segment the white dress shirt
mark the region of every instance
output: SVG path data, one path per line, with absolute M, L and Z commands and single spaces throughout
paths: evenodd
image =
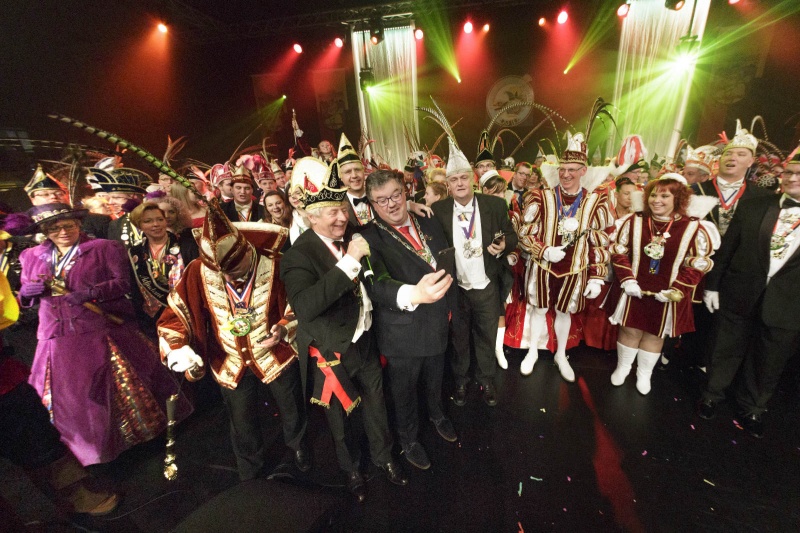
M 770 263 L 768 277 L 768 282 L 785 264 L 797 250 L 800 245 L 800 227 L 796 227 L 787 237 L 788 247 L 782 258 L 773 257 L 770 253 Z M 800 207 L 792 207 L 785 209 L 781 209 L 779 217 L 790 215 L 800 216 Z M 789 197 L 784 193 L 779 201 L 779 205 L 783 206 L 785 199 Z
M 466 206 L 462 206 L 454 200 L 453 223 L 453 242 L 455 249 L 455 259 L 458 282 L 459 286 L 465 290 L 476 289 L 484 289 L 489 285 L 490 281 L 485 271 L 484 261 L 482 255 L 477 257 L 465 258 L 463 252 L 466 239 L 463 231 L 468 229 L 473 205 L 472 201 Z M 480 213 L 477 202 L 474 201 L 475 209 L 474 236 L 471 240 L 473 248 L 478 247 L 483 249 Z M 458 216 L 463 212 L 468 220 L 462 222 Z M 487 253 L 484 248 L 483 253 Z

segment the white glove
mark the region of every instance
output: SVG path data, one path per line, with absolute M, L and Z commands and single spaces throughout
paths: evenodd
M 518 254 L 513 253 L 506 256 L 508 264 L 511 266 L 515 266 L 517 263 L 519 259 L 517 255 Z
M 630 297 L 639 298 L 639 300 L 642 296 L 642 292 L 637 280 L 627 280 L 621 284 L 622 287 L 626 295 Z
M 719 292 L 706 290 L 704 293 L 703 300 L 709 312 L 713 313 L 717 310 L 719 310 Z
M 186 345 L 169 352 L 166 357 L 167 367 L 174 372 L 184 372 L 193 368 L 203 366 L 203 362 L 200 356 L 194 352 L 190 346 Z
M 546 248 L 543 254 L 543 258 L 547 261 L 553 263 L 557 263 L 565 257 L 566 253 L 564 250 L 564 246 L 551 246 Z
M 588 299 L 593 299 L 598 297 L 604 284 L 603 280 L 596 279 L 592 279 L 587 282 L 586 289 L 582 295 Z
M 666 295 L 671 293 L 671 289 L 660 290 L 655 296 L 654 294 L 654 298 L 658 301 L 662 303 L 669 303 L 671 300 Z

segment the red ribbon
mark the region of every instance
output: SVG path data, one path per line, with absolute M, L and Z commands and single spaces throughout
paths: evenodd
M 317 360 L 317 365 L 319 369 L 325 377 L 319 401 L 329 406 L 332 395 L 336 395 L 346 412 L 349 412 L 351 406 L 354 402 L 347 394 L 335 374 L 332 368 L 327 364 L 328 362 L 317 348 L 309 345 L 309 355 Z M 341 354 L 334 352 L 337 360 L 340 365 Z

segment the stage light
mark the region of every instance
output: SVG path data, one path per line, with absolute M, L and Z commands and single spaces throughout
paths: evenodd
M 295 43 L 293 46 L 294 51 L 298 54 L 302 53 L 303 51 L 302 47 L 299 43 Z
M 728 2 L 730 5 L 734 5 L 739 3 L 741 1 L 739 0 L 728 0 Z
M 685 0 L 666 0 L 665 5 L 666 8 L 671 10 L 678 11 L 685 5 Z
M 340 37 L 336 37 L 334 40 L 334 44 L 337 48 L 341 48 L 344 46 L 344 42 L 342 38 Z
M 372 69 L 368 67 L 365 67 L 360 70 L 359 81 L 360 87 L 362 91 L 369 92 L 371 88 L 375 85 L 375 77 Z
M 161 22 L 157 25 L 158 29 L 161 33 L 167 33 L 168 31 L 168 27 L 165 23 Z
M 621 5 L 620 5 L 617 11 L 617 15 L 621 18 L 623 18 L 627 16 L 629 12 L 630 6 L 630 5 L 626 3 Z
M 384 40 L 384 30 L 383 23 L 381 19 L 377 19 L 370 22 L 370 40 L 373 45 L 377 45 Z
M 490 28 L 490 26 L 487 22 L 485 25 L 484 23 L 483 30 L 484 32 L 488 32 Z
M 566 23 L 568 19 L 568 14 L 566 10 L 562 10 L 558 15 L 557 20 L 558 24 L 562 25 Z
M 422 40 L 424 36 L 423 31 L 422 29 L 417 28 L 414 33 L 414 36 L 416 40 Z
M 282 96 L 282 100 L 283 99 L 285 100 L 287 97 L 284 93 Z
M 470 34 L 473 30 L 473 26 L 472 22 L 468 21 L 464 24 L 464 25 L 463 29 L 464 33 Z
M 538 21 L 538 25 L 541 27 L 543 27 L 546 23 L 546 19 L 543 17 L 541 17 Z

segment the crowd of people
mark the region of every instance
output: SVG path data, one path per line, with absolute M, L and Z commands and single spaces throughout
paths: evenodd
M 24 387 L 31 417 L 3 418 L 4 427 L 38 424 L 30 433 L 51 444 L 49 449 L 13 447 L 15 462 L 38 467 L 65 457 L 64 443 L 73 468 L 114 460 L 123 450 L 154 437 L 168 425 L 163 401 L 178 391 L 180 374 L 195 383 L 211 372 L 227 409 L 238 474 L 242 481 L 264 475 L 268 462 L 258 415 L 258 389 L 267 384 L 278 405 L 285 442 L 297 469 L 306 473 L 313 465 L 307 434 L 309 404 L 322 405 L 348 490 L 361 502 L 366 497 L 358 434 L 349 414 L 360 408 L 372 462 L 397 486 L 409 483 L 392 452 L 396 440 L 404 460 L 422 470 L 432 464 L 418 436 L 425 415 L 443 440 L 457 442 L 458 434 L 443 405 L 442 381 L 447 367 L 455 380 L 454 405 L 465 406 L 470 383 L 477 380 L 485 404 L 497 406 L 496 375 L 509 369 L 506 348 L 525 350 L 519 369 L 522 375 L 534 373 L 540 350 L 551 350 L 560 375 L 569 383 L 576 377 L 566 351 L 580 343 L 617 353 L 617 366 L 608 379 L 621 387 L 636 363 L 636 390 L 649 394 L 653 369 L 678 342 L 690 363 L 707 373 L 707 385 L 697 405 L 700 418 L 713 418 L 732 387 L 739 419 L 752 436 L 764 437 L 763 414 L 785 367 L 800 347 L 800 322 L 796 321 L 800 270 L 800 152 L 778 157 L 738 123 L 734 137 L 696 149 L 686 145 L 669 160 L 650 160 L 640 136 L 626 137 L 617 156 L 604 162 L 588 160 L 589 132 L 570 134 L 561 153 L 540 154 L 532 163 L 501 161 L 483 141 L 473 162 L 466 157 L 448 127 L 448 157 L 412 152 L 402 171 L 366 160 L 342 134 L 337 152 L 327 140 L 313 150 L 299 142 L 283 165 L 263 152 L 250 152 L 205 169 L 196 161 L 179 162 L 172 140 L 157 180 L 112 156 L 94 162 L 84 178 L 93 193 L 74 199 L 69 187 L 39 166 L 25 189 L 33 207 L 23 213 L 4 213 L 0 264 L 21 307 L 38 313 L 37 349 L 29 376 L 17 366 L 0 374 L 2 402 Z M 114 494 L 87 495 L 84 489 L 78 511 L 101 515 L 115 508 Z M 190 401 L 181 400 L 174 422 L 191 414 Z M 417 391 L 422 391 L 426 413 L 420 413 Z

